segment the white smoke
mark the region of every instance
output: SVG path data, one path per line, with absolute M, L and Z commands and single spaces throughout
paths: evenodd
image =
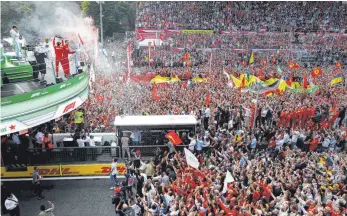
M 34 9 L 29 17 L 25 17 L 20 21 L 19 25 L 21 34 L 31 43 L 42 41 L 46 38 L 50 39 L 56 35 L 59 35 L 66 39 L 74 40 L 78 40 L 77 33 L 79 33 L 83 41 L 92 41 L 93 37 L 93 30 L 91 24 L 91 20 L 87 18 L 82 17 L 82 13 L 80 7 L 77 3 L 73 2 L 63 1 L 65 2 L 55 2 L 52 1 L 48 2 L 34 2 Z

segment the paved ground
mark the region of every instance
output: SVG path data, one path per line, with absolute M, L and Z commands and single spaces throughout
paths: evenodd
M 47 203 L 48 200 L 55 204 L 54 216 L 110 216 L 114 215 L 114 207 L 111 203 L 111 198 L 112 190 L 109 189 L 110 187 L 108 179 L 101 179 L 99 180 L 74 180 L 44 181 L 43 184 L 46 185 L 50 183 L 55 185 L 55 188 L 48 191 L 44 189 L 43 194 L 46 198 L 42 200 L 37 200 L 37 197 L 33 196 L 33 191 L 29 189 L 31 185 L 29 181 L 23 182 L 4 182 L 6 186 L 12 190 L 15 195 L 19 198 L 21 212 L 21 216 L 37 216 L 40 211 L 40 206 Z

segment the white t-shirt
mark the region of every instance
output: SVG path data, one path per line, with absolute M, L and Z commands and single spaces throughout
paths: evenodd
M 14 194 L 11 194 L 11 197 L 7 198 L 5 201 L 5 206 L 7 210 L 12 210 L 17 207 L 18 203 L 18 200 Z
M 41 144 L 42 140 L 42 139 L 44 136 L 45 135 L 41 132 L 39 132 L 35 135 L 36 143 Z
M 17 41 L 19 40 L 19 35 L 20 37 L 19 31 L 14 31 L 16 30 L 12 29 L 10 30 L 10 34 L 12 38 L 13 39 Z
M 191 139 L 191 141 L 188 148 L 190 149 L 188 150 L 194 151 L 194 148 L 196 144 L 196 140 L 195 139 Z
M 118 174 L 117 167 L 117 162 L 113 162 L 111 165 L 111 174 L 114 175 Z
M 248 117 L 250 116 L 251 110 L 247 108 L 244 108 L 245 112 L 245 116 Z
M 77 139 L 78 146 L 81 147 L 85 147 L 85 140 L 81 139 Z
M 210 108 L 206 108 L 205 113 L 205 117 L 209 117 L 208 118 L 210 117 L 210 111 L 211 113 Z
M 36 60 L 36 58 L 33 51 L 28 51 L 27 53 L 27 57 L 28 61 L 30 61 L 35 62 Z

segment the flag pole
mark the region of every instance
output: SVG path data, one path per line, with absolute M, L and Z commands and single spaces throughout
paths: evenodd
M 211 74 L 212 60 L 213 50 L 211 50 L 210 62 L 209 73 Z
M 260 83 L 257 83 L 258 91 L 257 89 L 256 104 L 254 115 L 253 123 L 252 127 L 253 127 L 252 129 L 254 132 L 256 120 L 258 111 L 257 109 L 258 109 L 259 91 L 260 93 Z
M 150 67 L 151 53 L 151 42 L 148 42 L 148 49 L 149 47 L 148 54 L 148 58 L 149 56 L 148 61 L 148 66 Z

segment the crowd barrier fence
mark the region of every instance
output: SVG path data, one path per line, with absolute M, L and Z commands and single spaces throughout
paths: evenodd
M 11 157 L 7 155 L 3 158 L 4 165 L 8 167 L 17 168 L 28 166 L 50 165 L 57 164 L 83 164 L 106 163 L 111 163 L 114 158 L 118 158 L 120 161 L 131 160 L 140 154 L 142 159 L 145 160 L 153 158 L 161 152 L 169 151 L 168 145 L 130 145 L 130 146 L 121 148 L 120 146 L 111 146 L 79 147 L 60 147 L 48 149 L 36 148 L 30 148 L 25 151 L 27 152 L 17 152 L 18 157 Z M 176 151 L 182 151 L 186 145 L 180 145 L 176 147 Z

